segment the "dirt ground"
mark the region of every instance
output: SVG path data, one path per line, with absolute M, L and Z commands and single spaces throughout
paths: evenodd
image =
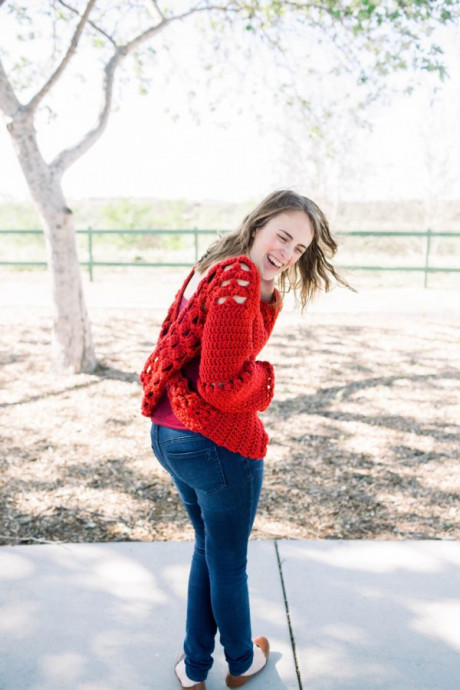
M 282 313 L 263 355 L 274 363 L 276 374 L 275 400 L 263 417 L 271 440 L 267 457 L 264 488 L 253 536 L 263 538 L 460 539 L 459 399 L 460 359 L 458 318 L 429 315 L 312 312 L 301 318 L 293 312 Z M 50 370 L 50 317 L 47 308 L 1 307 L 2 336 L 1 351 L 0 544 L 10 544 L 55 541 L 78 542 L 141 540 L 187 540 L 193 536 L 171 482 L 154 458 L 149 445 L 149 422 L 140 415 L 141 390 L 137 376 L 153 346 L 163 313 L 156 309 L 93 309 L 91 313 L 96 348 L 102 365 L 97 374 L 59 377 Z

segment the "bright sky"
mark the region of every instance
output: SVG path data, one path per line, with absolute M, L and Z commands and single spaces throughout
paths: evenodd
M 172 78 L 170 88 L 153 88 L 148 96 L 140 96 L 135 89 L 128 87 L 118 110 L 112 114 L 107 130 L 95 146 L 66 173 L 63 186 L 69 198 L 132 196 L 162 198 L 217 199 L 239 201 L 262 196 L 276 187 L 293 187 L 307 194 L 314 183 L 315 169 L 309 164 L 315 149 L 294 123 L 291 130 L 299 136 L 294 147 L 286 145 L 283 133 L 291 124 L 289 111 L 266 102 L 268 128 L 243 107 L 251 94 L 238 92 L 238 81 L 229 82 L 227 91 L 231 94 L 217 110 L 209 112 L 206 90 L 197 96 L 196 109 L 202 113 L 199 124 L 189 111 L 189 101 Z M 423 198 L 429 185 L 443 197 L 460 198 L 460 127 L 460 58 L 458 30 L 453 30 L 446 36 L 445 45 L 451 78 L 438 92 L 438 106 L 428 108 L 429 88 L 421 88 L 410 97 L 398 96 L 388 105 L 375 105 L 368 115 L 373 125 L 372 133 L 362 129 L 350 144 L 350 150 L 342 150 L 343 166 L 329 181 L 342 199 L 365 200 Z M 97 92 L 94 84 L 94 98 L 84 103 L 72 92 L 60 93 L 63 116 L 48 126 L 42 140 L 45 157 L 69 144 L 69 132 L 77 132 L 82 122 L 90 126 L 97 102 Z M 28 198 L 28 192 L 6 131 L 3 127 L 0 131 L 0 199 Z M 432 150 L 430 168 L 435 179 L 430 179 L 426 160 Z M 171 101 L 176 118 L 165 110 Z

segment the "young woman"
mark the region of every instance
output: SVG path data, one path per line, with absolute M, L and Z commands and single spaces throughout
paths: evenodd
M 239 229 L 215 242 L 190 273 L 171 306 L 163 324 L 156 349 L 148 359 L 141 375 L 144 392 L 142 413 L 152 419 L 151 440 L 155 456 L 172 477 L 192 523 L 196 539 L 189 577 L 185 647 L 174 668 L 181 687 L 205 690 L 205 680 L 210 669 L 217 630 L 228 662 L 227 687 L 241 687 L 266 666 L 270 647 L 266 637 L 252 638 L 246 566 L 248 542 L 261 490 L 268 437 L 257 413 L 268 408 L 274 394 L 274 373 L 271 363 L 255 359 L 271 335 L 285 293 L 293 289 L 303 308 L 320 289 L 329 290 L 332 280 L 350 288 L 329 261 L 338 249 L 323 213 L 314 202 L 292 191 L 282 190 L 269 195 L 244 220 Z

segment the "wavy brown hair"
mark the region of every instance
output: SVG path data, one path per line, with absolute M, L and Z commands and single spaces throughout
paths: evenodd
M 311 302 L 320 291 L 329 292 L 334 282 L 357 292 L 335 268 L 330 261 L 337 252 L 338 246 L 331 234 L 328 222 L 324 214 L 315 202 L 291 190 L 278 190 L 267 196 L 251 213 L 246 216 L 238 229 L 214 242 L 197 264 L 198 270 L 202 272 L 215 263 L 226 258 L 248 254 L 253 242 L 254 231 L 262 227 L 272 218 L 281 213 L 293 211 L 303 211 L 310 219 L 313 229 L 313 241 L 294 265 L 282 271 L 278 279 L 278 286 L 282 298 L 289 292 L 293 291 L 297 303 L 300 302 L 302 310 Z

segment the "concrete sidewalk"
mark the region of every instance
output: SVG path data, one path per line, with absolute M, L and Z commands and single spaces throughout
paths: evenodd
M 426 690 L 459 690 L 460 680 L 460 543 L 444 541 L 383 542 L 349 541 L 279 541 L 250 542 L 249 571 L 254 633 L 269 636 L 273 652 L 267 670 L 248 685 L 254 690 Z M 192 547 L 190 543 L 129 543 L 41 545 L 0 548 L 0 690 L 173 690 L 178 687 L 171 667 L 183 639 L 187 574 Z M 226 669 L 221 646 L 217 644 L 215 663 L 207 682 L 207 690 L 223 689 Z

